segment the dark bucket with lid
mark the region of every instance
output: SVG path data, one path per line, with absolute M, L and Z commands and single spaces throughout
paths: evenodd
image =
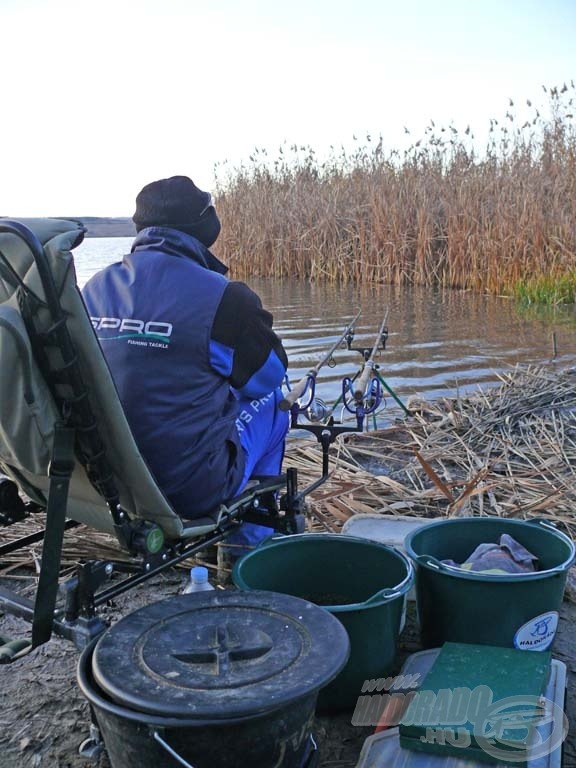
M 465 517 L 438 521 L 410 533 L 406 539 L 406 551 L 416 564 L 417 608 L 424 647 L 437 647 L 448 641 L 514 647 L 520 650 L 546 651 L 552 646 L 558 623 L 558 615 L 569 569 L 575 558 L 575 546 L 569 537 L 546 520 L 519 520 L 489 516 L 483 517 Z M 508 534 L 538 559 L 539 569 L 533 572 L 509 574 L 465 570 L 443 562 L 448 559 L 462 564 L 480 544 L 498 542 L 501 534 Z
M 90 703 L 113 768 L 235 768 L 240 764 L 258 768 L 300 768 L 309 765 L 313 750 L 312 723 L 319 690 L 334 678 L 349 658 L 349 638 L 340 623 L 324 610 L 305 600 L 269 592 L 218 591 L 181 595 L 144 607 L 121 620 L 83 651 L 78 668 L 78 684 Z

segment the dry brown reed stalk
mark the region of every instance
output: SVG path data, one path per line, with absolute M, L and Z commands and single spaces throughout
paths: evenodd
M 573 83 L 569 87 L 550 89 L 550 117 L 544 118 L 537 112 L 520 127 L 511 111 L 502 122 L 493 119 L 487 145 L 481 157 L 471 147 L 468 136 L 451 126 L 449 130 L 429 127 L 425 138 L 403 153 L 385 153 L 381 142 L 368 142 L 350 155 L 343 150 L 321 163 L 309 147 L 291 147 L 272 164 L 265 153 L 256 151 L 249 166 L 239 167 L 218 184 L 218 206 L 225 226 L 217 245 L 219 255 L 230 264 L 235 275 L 307 279 L 334 282 L 376 282 L 462 288 L 510 295 L 518 281 L 540 276 L 557 277 L 576 274 L 576 132 L 572 106 Z

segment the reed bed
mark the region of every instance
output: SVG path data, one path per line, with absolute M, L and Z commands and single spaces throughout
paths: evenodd
M 573 109 L 574 85 L 545 89 L 551 106 L 547 118 L 530 105 L 529 118 L 520 123 L 512 102 L 504 120 L 491 120 L 488 143 L 483 152 L 474 149 L 469 129 L 459 132 L 454 126 L 438 127 L 432 121 L 423 138 L 403 152 L 385 150 L 383 141 L 370 138 L 353 153 L 333 151 L 328 160 L 320 161 L 311 147 L 281 148 L 276 160 L 256 149 L 249 164 L 235 169 L 219 180 L 217 194 L 223 229 L 216 250 L 237 277 L 297 278 L 317 281 L 436 286 L 474 290 L 541 300 L 544 294 L 551 301 L 573 300 L 576 283 L 576 132 Z M 562 292 L 555 291 L 556 281 L 564 281 Z
M 411 403 L 412 415 L 390 429 L 341 437 L 333 450 L 329 479 L 307 498 L 309 506 L 308 531 L 339 532 L 346 521 L 356 514 L 366 513 L 420 516 L 431 518 L 464 515 L 494 515 L 521 519 L 545 517 L 576 538 L 576 368 L 557 375 L 548 368 L 518 367 L 502 377 L 500 386 L 463 398 Z M 72 571 L 79 559 L 128 559 L 111 536 L 82 526 L 66 532 L 62 564 L 62 575 Z M 297 468 L 301 489 L 318 478 L 321 467 L 321 452 L 313 438 L 289 442 L 285 464 Z M 5 556 L 0 563 L 0 578 L 21 578 L 23 566 L 30 572 L 32 583 L 40 563 L 41 544 Z M 45 518 L 40 514 L 2 531 L 2 541 L 12 540 L 42 527 Z

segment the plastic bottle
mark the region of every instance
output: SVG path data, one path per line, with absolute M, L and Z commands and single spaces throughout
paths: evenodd
M 190 580 L 183 590 L 183 594 L 213 590 L 215 588 L 208 582 L 208 569 L 203 566 L 196 566 L 190 569 Z

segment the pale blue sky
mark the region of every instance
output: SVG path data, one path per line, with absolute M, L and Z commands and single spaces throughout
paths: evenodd
M 421 137 L 430 120 L 463 128 L 470 123 L 478 138 L 485 134 L 490 118 L 503 118 L 512 97 L 521 110 L 527 99 L 546 105 L 542 85 L 558 85 L 576 78 L 576 0 L 353 0 L 293 0 L 284 3 L 236 0 L 98 0 L 0 0 L 0 65 L 3 99 L 0 122 L 0 215 L 132 215 L 136 193 L 147 181 L 175 174 L 187 174 L 207 190 L 213 186 L 213 164 L 227 160 L 230 167 L 248 158 L 255 147 L 267 147 L 275 157 L 282 142 L 307 144 L 322 154 L 331 145 L 353 147 L 353 135 L 382 134 L 386 149 L 403 148 L 408 140 Z

